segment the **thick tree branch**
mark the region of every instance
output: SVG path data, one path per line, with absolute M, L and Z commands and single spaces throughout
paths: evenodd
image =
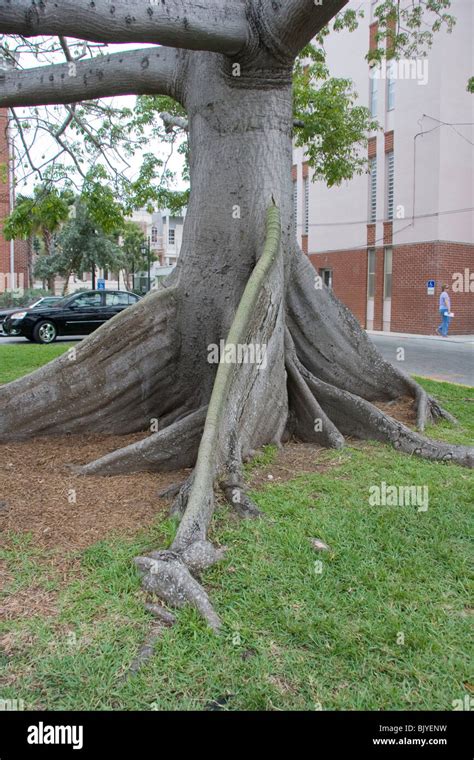
M 183 117 L 175 116 L 167 112 L 160 113 L 160 117 L 162 120 L 165 127 L 165 131 L 168 133 L 172 131 L 175 128 L 179 128 L 188 131 L 188 119 Z
M 175 85 L 178 69 L 179 51 L 171 48 L 144 49 L 98 57 L 78 62 L 69 62 L 30 69 L 20 70 L 10 69 L 0 73 L 0 106 L 30 106 L 65 103 L 73 103 L 116 95 L 141 94 L 161 94 L 176 97 Z
M 249 33 L 244 0 L 201 0 L 197 3 L 192 0 L 164 0 L 157 2 L 142 0 L 47 0 L 36 2 L 29 0 L 0 0 L 0 32 L 6 34 L 20 34 L 27 37 L 42 35 L 59 35 L 106 43 L 132 42 L 157 43 L 168 46 L 233 54 L 245 47 Z
M 251 16 L 263 42 L 273 55 L 285 62 L 291 61 L 298 53 L 336 14 L 349 0 L 324 0 L 319 4 L 313 0 L 258 0 L 253 0 L 250 9 Z

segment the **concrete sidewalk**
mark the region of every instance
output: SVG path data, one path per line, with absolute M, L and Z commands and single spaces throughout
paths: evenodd
M 367 334 L 371 336 L 379 336 L 387 338 L 394 337 L 409 339 L 431 340 L 445 343 L 450 342 L 469 344 L 474 343 L 474 335 L 449 335 L 445 338 L 437 335 L 424 335 L 418 334 L 393 332 L 373 330 L 366 330 Z

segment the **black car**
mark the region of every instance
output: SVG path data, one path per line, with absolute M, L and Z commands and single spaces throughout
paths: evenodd
M 6 317 L 3 324 L 4 333 L 8 336 L 21 336 L 38 343 L 52 343 L 58 335 L 81 335 L 91 333 L 102 324 L 124 309 L 140 300 L 140 296 L 124 291 L 102 290 L 93 290 L 73 295 L 60 300 L 57 304 L 50 307 L 18 310 Z
M 62 300 L 63 300 L 63 296 L 45 296 L 40 298 L 28 306 L 23 308 L 32 309 L 43 308 L 57 303 Z M 3 328 L 3 323 L 6 317 L 10 315 L 20 311 L 22 307 L 15 307 L 17 308 L 3 309 L 0 310 L 0 335 L 2 334 Z

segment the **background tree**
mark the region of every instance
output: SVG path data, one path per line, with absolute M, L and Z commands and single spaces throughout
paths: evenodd
M 136 223 L 128 221 L 124 223 L 121 235 L 122 265 L 125 274 L 126 286 L 127 290 L 131 290 L 133 286 L 130 277 L 133 273 L 145 270 L 147 266 L 147 260 L 143 253 L 143 247 L 146 241 L 144 233 Z
M 71 274 L 82 276 L 84 272 L 92 272 L 92 288 L 95 288 L 95 268 L 109 269 L 117 272 L 123 266 L 123 256 L 121 248 L 111 235 L 107 235 L 92 217 L 88 207 L 83 201 L 77 201 L 73 207 L 74 213 L 64 225 L 58 237 L 55 253 L 48 257 L 42 257 L 38 260 L 35 272 L 36 276 L 43 278 L 58 275 L 65 278 L 63 293 L 67 292 L 68 284 Z
M 0 389 L 1 408 L 0 437 L 4 440 L 42 434 L 89 431 L 121 433 L 147 429 L 158 418 L 160 431 L 81 468 L 83 474 L 194 467 L 193 473 L 178 494 L 174 511 L 182 517 L 170 551 L 159 551 L 138 560 L 145 586 L 172 604 L 193 603 L 215 629 L 220 622 L 195 574 L 223 556 L 206 538 L 214 507 L 214 484 L 219 483 L 232 508 L 244 516 L 256 513 L 242 486 L 241 463 L 259 446 L 291 436 L 333 447 L 342 447 L 346 434 L 386 441 L 407 453 L 473 466 L 472 451 L 465 447 L 431 441 L 383 413 L 373 402 L 411 396 L 416 402 L 418 428 L 447 414 L 414 381 L 383 359 L 353 316 L 322 283 L 295 240 L 292 196 L 293 68 L 299 54 L 345 4 L 343 0 L 327 0 L 319 6 L 312 0 L 200 0 L 167 0 L 166 4 L 135 3 L 132 16 L 129 1 L 115 0 L 112 13 L 108 0 L 44 0 L 32 14 L 30 0 L 0 1 L 0 32 L 24 36 L 54 35 L 86 38 L 93 43 L 152 43 L 151 47 L 23 71 L 7 71 L 0 85 L 0 104 L 14 107 L 56 103 L 71 104 L 117 94 L 165 95 L 179 102 L 188 120 L 190 192 L 180 259 L 165 287 L 128 308 L 78 345 L 76 362 L 62 356 L 37 372 Z M 222 341 L 227 341 L 219 363 L 211 361 Z M 437 4 L 431 1 L 422 5 L 430 11 Z M 391 1 L 393 13 L 401 5 Z
M 32 197 L 19 196 L 12 212 L 6 220 L 3 230 L 3 234 L 7 240 L 18 238 L 31 241 L 35 235 L 41 236 L 44 248 L 44 254 L 49 257 L 53 254 L 54 244 L 54 234 L 68 218 L 72 195 L 67 191 L 59 191 L 54 187 L 41 185 L 36 187 Z M 49 289 L 54 290 L 54 275 L 52 274 L 46 277 Z

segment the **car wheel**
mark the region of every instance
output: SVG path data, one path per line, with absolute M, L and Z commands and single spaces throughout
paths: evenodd
M 47 344 L 52 343 L 56 339 L 57 335 L 57 328 L 52 322 L 48 321 L 42 321 L 35 326 L 33 333 L 34 341 L 43 344 Z

